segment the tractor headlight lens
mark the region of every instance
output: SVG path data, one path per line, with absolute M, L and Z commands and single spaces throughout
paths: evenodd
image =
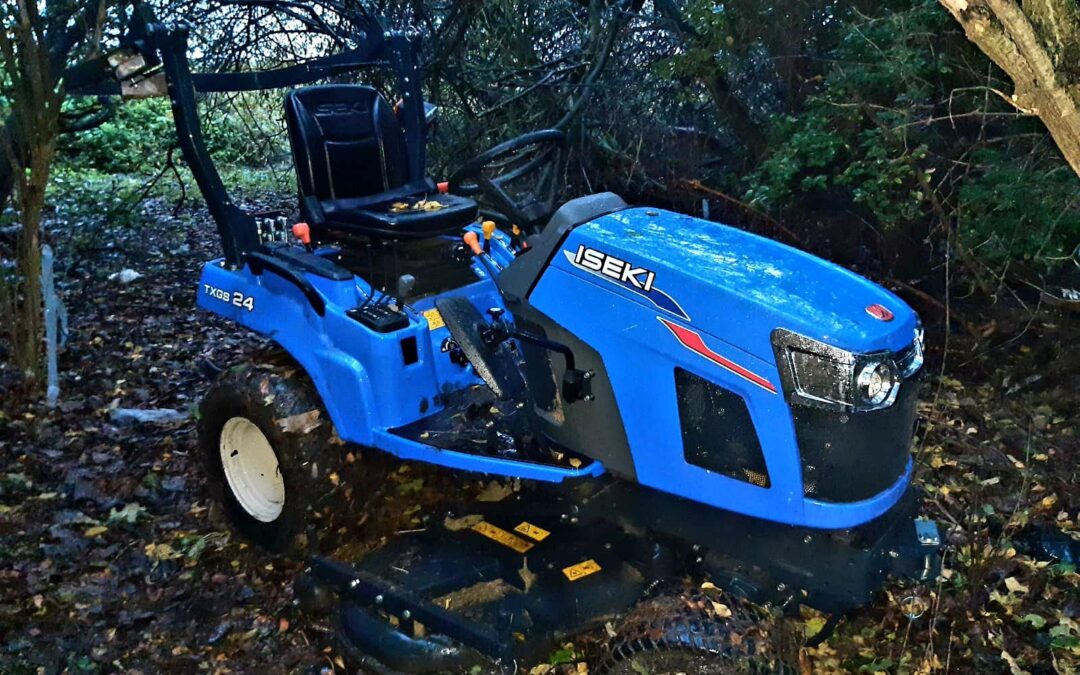
M 796 349 L 789 349 L 789 355 L 797 391 L 806 397 L 825 402 L 842 403 L 848 399 L 846 383 L 850 381 L 850 364 L 822 355 Z
M 890 407 L 897 398 L 902 381 L 914 375 L 922 364 L 922 341 L 917 329 L 913 345 L 899 353 L 854 353 L 778 328 L 773 334 L 773 343 L 785 390 L 791 403 L 847 410 L 872 410 Z
M 856 387 L 863 404 L 873 406 L 884 404 L 892 395 L 898 380 L 891 365 L 883 361 L 870 361 L 861 368 L 856 381 Z

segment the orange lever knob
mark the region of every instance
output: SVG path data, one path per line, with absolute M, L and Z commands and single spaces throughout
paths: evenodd
M 469 231 L 464 234 L 463 239 L 467 246 L 468 245 L 475 255 L 480 255 L 484 253 L 483 248 L 479 242 L 479 237 L 475 232 Z
M 305 222 L 298 222 L 292 226 L 292 232 L 295 237 L 305 245 L 311 245 L 311 234 L 309 225 Z

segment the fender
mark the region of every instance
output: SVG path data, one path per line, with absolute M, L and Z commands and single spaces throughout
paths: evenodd
M 336 346 L 334 336 L 356 324 L 332 304 L 328 305 L 325 316 L 318 316 L 302 293 L 293 285 L 270 274 L 254 275 L 248 267 L 233 271 L 225 268 L 221 259 L 205 264 L 200 279 L 197 306 L 236 322 L 275 342 L 303 367 L 315 386 L 340 437 L 359 444 L 372 445 L 378 415 L 372 404 L 375 398 L 367 370 L 359 358 Z

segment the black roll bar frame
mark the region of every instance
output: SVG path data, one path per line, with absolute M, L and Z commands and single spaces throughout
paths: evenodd
M 69 68 L 65 73 L 64 84 L 70 96 L 122 96 L 127 94 L 123 83 L 161 73 L 167 86 L 179 146 L 218 228 L 226 265 L 234 269 L 245 264 L 247 255 L 259 250 L 261 246 L 256 221 L 233 201 L 206 147 L 197 105 L 199 93 L 234 92 L 287 88 L 369 68 L 382 68 L 393 72 L 402 101 L 400 110 L 405 134 L 410 182 L 424 179 L 426 166 L 426 136 L 425 109 L 414 40 L 405 33 L 387 30 L 376 20 L 357 35 L 357 46 L 333 55 L 311 59 L 291 66 L 261 71 L 213 73 L 192 73 L 188 57 L 189 26 L 182 24 L 168 24 L 157 21 L 148 8 L 139 5 L 133 15 L 127 36 L 119 49 Z M 117 60 L 116 54 L 126 52 L 139 61 L 132 67 L 129 59 Z

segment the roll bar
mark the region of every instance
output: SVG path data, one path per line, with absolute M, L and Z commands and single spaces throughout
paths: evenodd
M 368 68 L 381 68 L 393 71 L 403 103 L 401 109 L 407 149 L 409 181 L 421 180 L 425 177 L 427 124 L 414 43 L 405 33 L 385 30 L 375 19 L 357 38 L 357 46 L 333 55 L 309 60 L 283 68 L 259 71 L 216 73 L 192 73 L 188 59 L 189 26 L 158 22 L 148 7 L 138 6 L 124 41 L 118 49 L 67 69 L 63 78 L 66 89 L 71 96 L 119 96 L 130 98 L 167 95 L 171 101 L 175 128 L 180 148 L 218 228 L 227 265 L 239 268 L 245 261 L 245 255 L 261 247 L 254 218 L 238 207 L 232 200 L 206 147 L 197 107 L 198 93 L 254 91 L 292 87 Z

